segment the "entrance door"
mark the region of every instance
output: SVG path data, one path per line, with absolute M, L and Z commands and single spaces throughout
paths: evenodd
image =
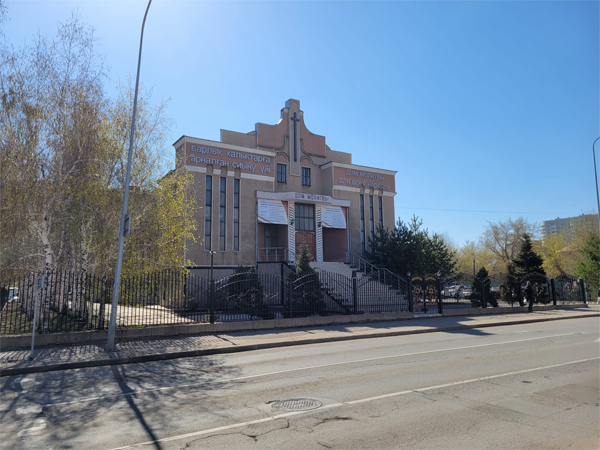
M 284 253 L 283 249 L 279 248 L 278 241 L 278 225 L 270 224 L 264 224 L 264 235 L 265 257 L 266 261 L 280 261 L 284 259 Z
M 307 245 L 313 261 L 316 259 L 316 244 L 315 221 L 315 216 L 314 205 L 308 204 L 295 204 L 295 227 L 296 231 L 295 238 L 296 248 L 295 250 L 297 259 L 300 253 L 300 248 L 303 243 Z

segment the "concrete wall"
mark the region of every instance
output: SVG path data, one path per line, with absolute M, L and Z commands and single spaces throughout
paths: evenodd
M 334 316 L 295 318 L 207 324 L 173 325 L 128 329 L 116 329 L 116 340 L 143 338 L 148 337 L 160 337 L 195 334 L 205 334 L 250 330 L 260 330 L 342 324 L 388 321 L 392 320 L 413 319 L 413 313 L 383 313 L 379 314 L 346 315 Z M 77 344 L 106 341 L 108 333 L 106 329 L 101 331 L 92 331 L 46 334 L 36 335 L 36 348 L 50 345 Z M 475 308 L 451 310 L 444 311 L 444 316 L 462 316 L 484 314 L 501 314 L 521 312 L 526 312 L 526 307 L 496 308 L 481 309 Z M 23 348 L 31 348 L 31 335 L 18 335 L 18 336 L 1 336 L 1 346 L 3 350 Z M 571 304 L 569 305 L 534 305 L 534 311 L 588 307 L 586 304 Z

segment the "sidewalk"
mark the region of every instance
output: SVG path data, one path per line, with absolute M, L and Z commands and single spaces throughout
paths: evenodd
M 108 365 L 132 363 L 206 355 L 237 352 L 277 347 L 358 339 L 479 328 L 585 317 L 600 317 L 600 306 L 591 304 L 589 308 L 539 311 L 531 313 L 418 318 L 384 322 L 272 330 L 242 331 L 225 333 L 171 337 L 167 338 L 121 341 L 116 344 L 117 350 L 113 352 L 106 352 L 104 348 L 106 341 L 80 345 L 66 345 L 36 349 L 34 361 L 29 361 L 30 352 L 26 350 L 0 351 L 0 376 Z

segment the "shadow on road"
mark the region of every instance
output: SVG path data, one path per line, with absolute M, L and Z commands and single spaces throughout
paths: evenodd
M 151 441 L 153 442 L 156 449 L 162 450 L 162 446 L 157 441 L 158 439 L 154 433 L 151 426 L 145 420 L 144 416 L 135 403 L 135 399 L 136 395 L 134 390 L 129 387 L 120 372 L 125 370 L 123 367 L 111 366 L 111 370 L 115 380 L 118 384 L 121 391 L 125 396 L 126 401 L 140 424 L 145 431 Z
M 131 364 L 124 366 L 117 365 L 5 377 L 0 380 L 0 422 L 2 426 L 2 448 L 20 449 L 45 448 L 79 449 L 86 448 L 107 448 L 130 444 L 133 438 L 137 442 L 144 439 L 155 443 L 153 448 L 162 449 L 157 439 L 164 438 L 172 429 L 172 420 L 184 404 L 201 404 L 223 388 L 223 381 L 240 375 L 239 368 L 224 366 L 222 358 L 215 356 Z M 16 433 L 8 430 L 21 430 L 34 426 L 35 421 L 43 418 L 47 427 L 38 435 L 19 438 Z M 42 405 L 41 412 L 24 416 L 17 413 L 18 409 Z

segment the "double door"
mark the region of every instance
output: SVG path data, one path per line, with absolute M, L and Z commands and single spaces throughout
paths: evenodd
M 311 260 L 316 260 L 316 243 L 315 220 L 315 205 L 297 203 L 295 206 L 295 249 L 296 259 L 300 255 L 300 251 L 302 244 L 306 244 L 311 255 Z

